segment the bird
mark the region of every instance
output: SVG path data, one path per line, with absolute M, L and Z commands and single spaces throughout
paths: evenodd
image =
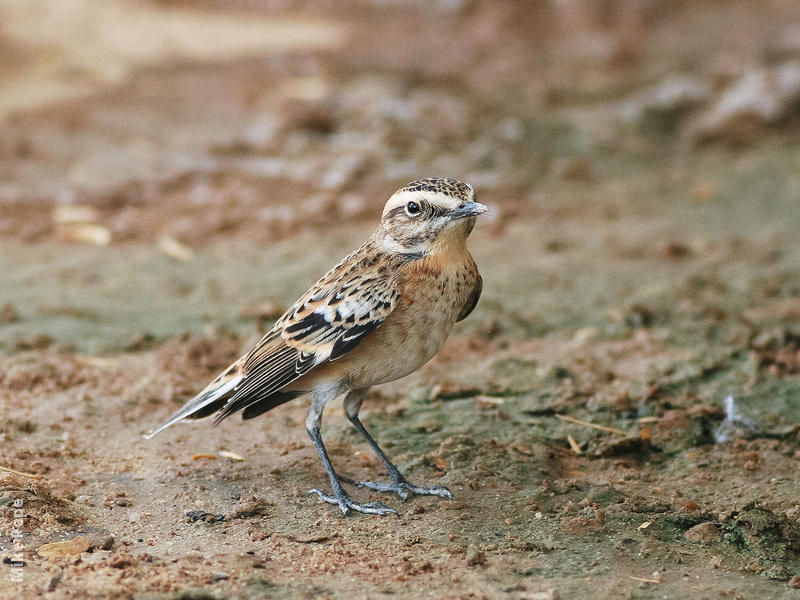
M 167 420 L 143 436 L 149 439 L 176 422 L 215 415 L 214 426 L 238 411 L 248 420 L 300 396 L 311 395 L 305 426 L 330 480 L 331 493 L 312 488 L 320 501 L 338 506 L 344 516 L 350 511 L 378 515 L 396 514 L 396 510 L 380 502 L 357 503 L 348 495 L 332 465 L 321 436 L 323 410 L 329 402 L 344 394 L 343 406 L 347 417 L 378 457 L 389 475 L 389 482 L 344 481 L 379 492 L 395 493 L 404 501 L 412 494 L 452 499 L 452 493 L 444 486 L 420 487 L 412 484 L 393 464 L 359 419 L 359 412 L 370 387 L 402 378 L 424 365 L 438 352 L 457 321 L 465 319 L 474 309 L 482 292 L 482 278 L 465 243 L 479 216 L 488 209 L 476 199 L 471 185 L 445 176 L 414 180 L 393 193 L 386 203 L 378 226 L 365 242 L 326 273 L 284 313 L 253 348 L 236 361 Z

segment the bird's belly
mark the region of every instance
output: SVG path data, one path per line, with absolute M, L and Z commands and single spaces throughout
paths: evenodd
M 427 310 L 423 310 L 423 303 L 415 303 L 396 310 L 357 347 L 339 359 L 321 365 L 292 385 L 299 389 L 310 390 L 323 383 L 341 382 L 351 389 L 361 389 L 399 379 L 411 373 L 429 361 L 440 349 L 452 329 L 455 319 L 453 311 L 431 311 L 431 305 L 427 304 Z
M 366 337 L 356 348 L 339 358 L 321 365 L 308 374 L 292 384 L 291 389 L 310 390 L 322 384 L 340 383 L 351 389 L 361 389 L 399 379 L 411 373 L 429 361 L 439 351 L 452 329 L 461 310 L 474 286 L 474 281 L 445 272 L 431 283 L 413 288 L 399 303 L 382 324 Z
M 453 324 L 451 319 L 436 321 L 422 317 L 413 323 L 399 324 L 388 322 L 376 330 L 374 339 L 365 350 L 365 360 L 352 368 L 349 375 L 350 383 L 354 388 L 361 388 L 396 380 L 410 374 L 429 361 L 439 350 L 448 336 Z
M 363 388 L 399 379 L 411 373 L 429 361 L 440 349 L 451 332 L 461 307 L 465 301 L 464 295 L 458 290 L 445 287 L 444 292 L 432 285 L 424 293 L 421 289 L 414 298 L 407 299 L 354 351 L 348 372 L 349 385 L 354 388 Z M 350 359 L 349 355 L 341 360 Z

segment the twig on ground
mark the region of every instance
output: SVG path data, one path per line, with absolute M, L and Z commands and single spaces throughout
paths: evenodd
M 608 432 L 624 435 L 628 435 L 628 433 L 622 430 L 614 428 L 596 424 L 589 422 L 573 418 L 565 415 L 555 414 L 554 416 L 564 421 L 589 427 Z
M 663 583 L 663 580 L 659 579 L 655 579 L 639 577 L 635 576 L 629 576 L 630 579 L 643 582 L 657 584 Z
M 577 455 L 581 455 L 582 451 L 580 447 L 576 441 L 572 436 L 568 434 L 567 436 L 567 440 L 573 452 Z
M 42 475 L 28 473 L 19 471 L 6 467 L 0 466 L 0 471 L 6 472 L 23 477 L 30 478 L 38 480 L 42 479 Z

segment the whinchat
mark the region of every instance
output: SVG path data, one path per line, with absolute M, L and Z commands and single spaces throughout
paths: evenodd
M 384 465 L 391 479 L 389 483 L 359 482 L 358 486 L 384 492 L 395 492 L 404 500 L 410 493 L 453 498 L 446 487 L 420 487 L 410 484 L 363 426 L 358 413 L 370 387 L 405 377 L 429 361 L 439 350 L 455 324 L 473 311 L 482 290 L 482 280 L 465 242 L 480 215 L 488 209 L 476 201 L 472 186 L 451 178 L 429 178 L 411 182 L 392 195 L 384 207 L 379 226 L 366 242 L 317 281 L 275 324 L 253 349 L 232 364 L 193 399 L 145 437 L 149 438 L 178 421 L 205 417 L 217 412 L 214 424 L 241 410 L 244 419 L 255 417 L 299 396 L 309 394 L 313 398 L 304 423 L 331 481 L 332 494 L 314 489 L 320 500 L 339 506 L 344 515 L 350 510 L 381 515 L 397 512 L 380 502 L 357 503 L 347 495 L 330 461 L 320 433 L 324 405 L 345 392 L 344 406 L 348 419 L 362 435 Z

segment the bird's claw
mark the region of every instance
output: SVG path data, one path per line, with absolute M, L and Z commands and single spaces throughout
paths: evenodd
M 408 494 L 436 496 L 445 499 L 452 499 L 453 497 L 449 489 L 443 486 L 419 487 L 409 483 L 403 479 L 397 479 L 388 483 L 383 483 L 367 481 L 356 482 L 358 487 L 364 487 L 375 491 L 392 493 L 396 493 L 404 501 L 410 496 Z
M 397 511 L 380 502 L 356 503 L 345 494 L 338 495 L 328 495 L 318 489 L 312 489 L 307 493 L 312 494 L 317 494 L 319 501 L 322 501 L 339 506 L 344 517 L 350 510 L 366 514 L 374 514 L 384 516 L 391 514 L 397 514 Z

